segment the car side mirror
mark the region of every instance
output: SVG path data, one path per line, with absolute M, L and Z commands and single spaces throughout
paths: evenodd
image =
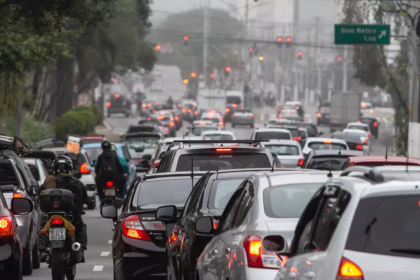
M 318 135 L 320 136 L 324 135 L 323 132 L 319 132 Z
M 270 235 L 263 238 L 262 243 L 263 248 L 267 251 L 276 253 L 280 254 L 287 251 L 288 249 L 287 242 L 283 236 L 279 235 Z
M 208 216 L 205 216 L 198 218 L 195 223 L 195 231 L 200 234 L 211 234 L 213 230 L 213 221 L 212 217 Z
M 23 215 L 32 212 L 33 208 L 33 203 L 30 199 L 26 198 L 13 198 L 11 201 L 11 209 L 14 215 Z
M 101 206 L 100 213 L 103 218 L 109 219 L 113 219 L 115 221 L 117 218 L 117 207 L 113 205 L 106 205 L 102 207 Z
M 152 156 L 151 154 L 146 154 L 141 157 L 146 160 L 151 160 Z
M 138 167 L 144 169 L 149 169 L 151 166 L 148 160 L 143 160 L 138 163 Z
M 163 206 L 158 208 L 155 215 L 155 218 L 160 221 L 165 222 L 171 222 L 175 221 L 177 210 L 176 206 L 172 205 L 168 206 Z
M 39 193 L 39 185 L 33 184 L 34 185 L 30 185 L 28 192 L 29 195 L 32 196 L 37 196 Z

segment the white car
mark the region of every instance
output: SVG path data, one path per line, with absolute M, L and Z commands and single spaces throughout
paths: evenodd
M 299 142 L 292 140 L 272 140 L 269 142 L 264 144 L 264 146 L 272 151 L 277 157 L 280 161 L 282 166 L 286 168 L 294 168 L 301 167 L 304 161 L 304 157 Z
M 367 151 L 365 152 L 370 152 L 371 150 L 371 142 L 367 132 L 363 130 L 353 129 L 344 129 L 343 131 L 344 133 L 348 133 L 357 134 L 360 138 L 363 144 L 363 150 Z
M 338 150 L 342 149 L 345 150 L 349 150 L 349 148 L 347 144 L 344 140 L 339 139 L 327 138 L 318 138 L 310 137 L 312 138 L 307 138 L 303 146 L 303 153 L 305 157 L 313 150 Z
M 292 140 L 292 136 L 290 131 L 285 129 L 270 129 L 267 128 L 263 129 L 258 129 L 254 131 L 251 137 L 251 140 Z
M 368 124 L 355 122 L 356 123 L 350 123 L 347 125 L 347 129 L 353 129 L 362 130 L 366 132 L 367 132 L 368 137 L 371 138 L 371 133 L 370 128 Z
M 205 121 L 209 121 L 222 128 L 223 130 L 224 126 L 224 117 L 219 113 L 214 113 L 211 112 L 207 113 L 203 113 L 201 117 L 201 120 Z
M 23 159 L 26 163 L 30 169 L 31 172 L 35 179 L 41 187 L 42 183 L 43 185 L 48 174 L 47 170 L 41 159 L 31 158 L 23 158 Z
M 374 111 L 373 107 L 371 103 L 363 102 L 361 104 L 361 108 L 360 113 L 361 111 L 362 116 L 368 116 L 373 114 L 374 112 Z
M 202 139 L 205 140 L 236 140 L 236 138 L 233 132 L 231 131 L 204 131 L 201 135 Z
M 161 84 L 159 83 L 155 83 L 151 85 L 150 91 L 153 92 L 162 92 L 163 90 L 163 88 Z

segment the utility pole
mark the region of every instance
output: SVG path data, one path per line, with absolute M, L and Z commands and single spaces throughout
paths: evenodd
M 344 51 L 343 68 L 343 78 L 342 89 L 345 93 L 347 90 L 347 55 L 348 51 L 347 46 L 346 44 L 344 47 Z
M 299 12 L 300 7 L 299 2 L 301 0 L 294 0 L 294 4 L 293 9 L 294 9 L 293 18 L 293 25 L 292 40 L 297 41 L 297 32 L 299 21 Z M 297 70 L 298 72 L 297 58 L 296 56 L 297 50 L 295 46 L 292 46 L 291 51 L 292 49 L 293 59 L 293 63 L 295 71 L 294 72 L 294 90 L 293 88 L 294 94 L 294 99 L 297 100 L 298 96 L 298 89 L 299 89 L 297 77 L 298 77 Z
M 316 63 L 315 59 L 317 58 L 318 50 L 319 34 L 319 28 L 320 18 L 318 17 L 316 17 L 315 22 L 316 20 L 315 29 L 315 39 L 314 37 L 315 46 L 312 57 L 311 61 L 312 62 Z M 318 91 L 317 94 L 321 95 L 321 92 L 320 87 L 321 89 L 320 82 L 322 80 L 318 79 L 316 80 L 318 80 L 317 91 Z M 312 73 L 313 66 L 311 62 L 311 73 Z M 317 64 L 316 66 L 315 64 L 315 70 L 316 68 Z M 318 68 L 321 69 L 321 66 Z M 318 78 L 320 77 L 318 74 Z
M 207 3 L 205 3 L 204 10 L 204 34 L 203 53 L 203 70 L 204 84 L 207 85 L 208 74 L 207 72 L 208 52 L 208 47 L 209 27 L 209 12 L 211 1 L 212 0 L 207 0 Z

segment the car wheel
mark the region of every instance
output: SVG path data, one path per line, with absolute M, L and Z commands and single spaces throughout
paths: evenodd
M 90 199 L 92 199 L 91 203 L 88 205 L 88 209 L 91 210 L 92 210 L 96 208 L 96 197 L 94 196 Z
M 23 280 L 22 271 L 22 266 L 21 257 L 22 257 L 20 254 L 20 259 L 18 260 L 14 260 L 13 264 L 12 262 L 11 264 L 11 268 L 10 273 L 8 273 L 4 271 L 0 271 L 0 279 L 17 280 Z
M 39 269 L 41 264 L 40 261 L 40 255 L 38 243 L 38 239 L 37 238 L 35 245 L 32 250 L 32 259 L 33 269 Z
M 22 271 L 23 275 L 31 275 L 33 271 L 33 255 L 30 246 L 30 240 L 28 240 L 26 246 L 23 250 L 23 266 Z

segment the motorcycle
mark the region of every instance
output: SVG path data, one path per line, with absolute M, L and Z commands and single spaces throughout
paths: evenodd
M 64 280 L 64 276 L 69 280 L 75 279 L 76 273 L 76 265 L 81 262 L 82 252 L 81 244 L 75 241 L 75 227 L 72 223 L 73 219 L 72 213 L 73 203 L 73 193 L 65 189 L 51 189 L 40 192 L 40 207 L 42 212 L 44 212 L 44 222 L 46 222 L 41 232 L 47 236 L 49 241 L 48 245 L 49 255 L 47 259 L 48 268 L 51 268 L 52 280 Z
M 116 187 L 113 181 L 107 181 L 106 184 L 106 188 L 103 189 L 103 196 L 101 199 L 101 207 L 105 205 L 113 205 L 117 206 L 117 209 L 121 207 L 124 201 L 124 200 L 117 195 L 123 191 Z

